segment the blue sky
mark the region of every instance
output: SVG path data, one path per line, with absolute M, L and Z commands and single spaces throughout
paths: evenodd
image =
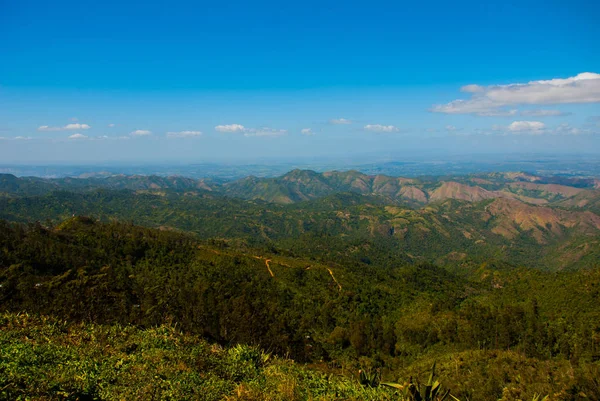
M 555 153 L 600 153 L 600 3 L 592 1 L 452 2 L 351 2 L 345 1 L 257 2 L 33 1 L 0 0 L 0 163 L 84 162 L 230 161 L 288 160 L 311 157 L 432 155 L 530 152 Z

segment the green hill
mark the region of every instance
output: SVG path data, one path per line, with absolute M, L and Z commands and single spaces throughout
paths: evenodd
M 385 253 L 388 260 L 434 261 L 445 264 L 476 264 L 493 258 L 513 264 L 555 270 L 596 266 L 600 231 L 600 216 L 586 210 L 531 205 L 517 200 L 502 198 L 474 202 L 450 199 L 436 202 L 422 208 L 415 208 L 375 195 L 361 195 L 353 192 L 330 195 L 313 200 L 285 205 L 225 197 L 210 193 L 199 195 L 168 190 L 156 192 L 103 190 L 81 192 L 52 192 L 42 196 L 0 197 L 0 218 L 23 222 L 52 220 L 57 221 L 76 215 L 90 215 L 105 221 L 115 218 L 146 226 L 192 232 L 203 238 L 222 238 L 247 242 L 253 246 L 275 247 L 297 254 L 309 255 L 333 261 L 343 256 L 375 263 L 388 263 L 381 259 Z
M 29 177 L 18 178 L 7 174 L 0 174 L 0 193 L 12 195 L 41 195 L 54 190 L 85 191 L 101 188 L 159 192 L 167 190 L 200 194 L 212 193 L 236 198 L 261 200 L 282 204 L 286 204 L 316 199 L 338 193 L 348 192 L 381 196 L 390 203 L 401 202 L 414 206 L 422 206 L 428 203 L 448 199 L 475 201 L 500 198 L 520 200 L 532 204 L 552 204 L 560 202 L 564 205 L 571 205 L 567 200 L 594 197 L 597 180 L 587 178 L 551 177 L 536 176 L 523 173 L 496 173 L 461 176 L 408 178 L 380 175 L 368 175 L 354 170 L 341 172 L 335 171 L 320 173 L 309 170 L 293 170 L 282 176 L 273 178 L 260 178 L 251 176 L 235 181 L 222 183 L 203 179 L 197 180 L 179 176 L 170 176 L 110 175 L 101 177 L 44 179 Z
M 97 378 L 110 376 L 115 363 L 124 358 L 123 351 L 99 353 L 96 344 L 84 352 L 68 343 L 97 330 L 89 344 L 104 341 L 135 356 L 131 364 L 149 365 L 156 378 L 143 387 L 143 374 L 130 391 L 194 391 L 166 383 L 170 381 L 220 386 L 209 394 L 238 394 L 267 392 L 289 379 L 297 383 L 298 399 L 361 399 L 367 393 L 384 400 L 389 393 L 365 392 L 354 385 L 341 394 L 336 379 L 321 379 L 321 393 L 302 381 L 277 373 L 279 380 L 260 370 L 239 382 L 215 372 L 188 367 L 191 360 L 184 356 L 195 349 L 168 345 L 180 335 L 169 329 L 151 329 L 162 324 L 176 325 L 176 329 L 226 347 L 241 343 L 258 347 L 274 355 L 287 356 L 319 370 L 338 373 L 380 369 L 385 380 L 405 380 L 439 359 L 445 382 L 459 398 L 497 399 L 509 392 L 515 400 L 541 393 L 581 394 L 594 389 L 593 372 L 600 359 L 600 311 L 597 301 L 600 289 L 600 269 L 553 273 L 488 262 L 456 273 L 427 263 L 415 264 L 398 261 L 371 263 L 356 260 L 352 255 L 339 255 L 336 262 L 313 259 L 311 250 L 304 256 L 271 249 L 255 248 L 224 239 L 200 240 L 188 234 L 146 228 L 116 222 L 104 223 L 77 216 L 54 226 L 0 224 L 0 305 L 12 314 L 25 312 L 73 323 L 82 322 L 113 326 L 105 328 L 69 329 L 52 323 L 47 330 L 36 323 L 20 335 L 12 334 L 14 315 L 4 316 L 3 372 L 11 372 L 5 389 L 34 394 L 27 386 L 29 375 L 39 382 L 40 391 L 90 392 L 109 391 L 102 394 L 125 394 L 121 379 L 105 382 Z M 95 366 L 87 376 L 71 378 L 70 370 Z M 124 336 L 122 348 L 114 330 L 130 332 L 134 339 Z M 214 378 L 215 383 L 197 377 L 200 371 Z M 152 349 L 162 332 L 169 338 Z M 82 352 L 93 361 L 73 358 Z M 147 331 L 139 332 L 122 326 L 133 325 Z M 296 367 L 290 375 L 303 375 L 302 368 Z M 384 262 L 385 254 L 374 259 Z M 279 361 L 276 369 L 287 364 Z M 46 360 L 34 355 L 48 355 Z

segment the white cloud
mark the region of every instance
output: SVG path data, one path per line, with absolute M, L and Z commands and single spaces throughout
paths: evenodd
M 202 135 L 202 131 L 182 131 L 178 132 L 167 132 L 167 137 L 170 138 L 181 138 L 198 137 Z
M 489 87 L 486 93 L 487 97 L 496 102 L 500 102 L 506 104 L 553 104 L 576 103 L 593 103 L 600 102 L 600 74 L 592 73 L 581 73 L 576 76 L 564 79 L 559 79 L 532 81 L 526 84 L 515 84 Z
M 508 130 L 513 132 L 530 131 L 537 131 L 541 130 L 545 128 L 545 124 L 541 122 L 537 121 L 514 121 L 508 126 Z
M 14 140 L 31 140 L 32 138 L 32 137 L 16 136 L 18 137 L 14 137 Z
M 46 132 L 53 131 L 60 131 L 63 129 L 60 127 L 52 127 L 46 125 L 38 127 L 38 131 L 42 131 Z
M 399 130 L 398 128 L 392 125 L 386 125 L 388 126 L 377 124 L 370 124 L 364 126 L 364 129 L 368 131 L 375 132 L 398 132 Z
M 568 113 L 565 113 L 559 110 L 551 110 L 537 109 L 535 110 L 525 110 L 520 112 L 520 115 L 525 116 L 540 117 L 557 116 L 561 116 L 568 115 Z
M 115 125 L 114 123 L 110 123 L 109 125 L 108 123 L 108 127 L 112 128 L 116 126 Z
M 70 139 L 84 139 L 88 138 L 88 136 L 78 133 L 77 133 L 67 137 Z
M 473 134 L 480 135 L 501 135 L 505 136 L 512 135 L 558 136 L 577 135 L 589 135 L 600 134 L 598 130 L 587 128 L 585 125 L 581 127 L 573 127 L 566 123 L 551 127 L 546 126 L 544 123 L 537 121 L 515 121 L 508 126 L 500 125 L 493 125 L 491 130 L 475 129 Z
M 228 125 L 219 125 L 215 126 L 215 130 L 219 132 L 226 133 L 242 133 L 246 131 L 246 129 L 243 125 L 237 124 L 230 124 Z
M 455 100 L 446 104 L 434 105 L 429 111 L 451 114 L 472 114 L 484 116 L 513 115 L 511 111 L 503 110 L 506 106 L 524 104 L 558 104 L 581 103 L 600 103 L 600 74 L 585 72 L 575 76 L 563 79 L 540 80 L 506 85 L 493 85 L 484 87 L 477 85 L 468 85 L 460 88 L 464 92 L 473 94 L 470 100 Z
M 73 123 L 66 125 L 62 127 L 51 127 L 46 125 L 38 127 L 38 131 L 50 132 L 55 131 L 76 130 L 86 130 L 91 128 L 92 127 L 87 124 Z
M 90 126 L 86 124 L 73 123 L 69 124 L 68 124 L 62 128 L 65 130 L 77 130 L 81 129 L 86 130 L 91 128 Z
M 244 136 L 249 137 L 255 136 L 258 137 L 275 137 L 282 136 L 287 134 L 287 130 L 281 129 L 274 129 L 266 127 L 262 128 L 256 129 L 249 128 L 251 129 L 245 129 Z
M 287 134 L 287 130 L 281 129 L 275 129 L 267 127 L 259 128 L 247 128 L 242 125 L 238 124 L 232 124 L 228 125 L 219 125 L 215 127 L 215 130 L 224 133 L 241 133 L 247 137 L 274 137 L 281 136 Z
M 311 128 L 305 128 L 301 130 L 301 134 L 303 135 L 307 135 L 308 136 L 314 135 L 314 133 Z
M 513 116 L 517 114 L 517 109 L 505 109 L 500 107 L 504 105 L 498 105 L 492 102 L 488 99 L 474 99 L 470 100 L 455 100 L 443 105 L 434 105 L 429 111 L 448 114 L 472 114 L 480 116 Z
M 149 136 L 152 134 L 151 131 L 147 130 L 138 130 L 140 129 L 133 131 L 129 134 L 132 136 Z
M 456 131 L 457 129 L 458 128 L 452 125 L 448 125 L 444 128 L 446 128 L 446 130 L 451 131 Z
M 331 124 L 338 125 L 345 125 L 352 124 L 352 121 L 348 119 L 342 118 L 338 118 L 340 119 L 332 119 L 329 121 Z
M 485 88 L 482 86 L 474 84 L 469 84 L 471 85 L 466 85 L 460 88 L 460 89 L 462 92 L 471 93 L 477 93 L 485 91 Z

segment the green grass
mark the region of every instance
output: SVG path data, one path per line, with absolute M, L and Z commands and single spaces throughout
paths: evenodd
M 21 313 L 0 314 L 0 400 L 279 400 L 284 401 L 307 400 L 410 400 L 406 378 L 413 377 L 417 384 L 428 376 L 433 361 L 437 361 L 437 373 L 444 389 L 449 389 L 461 400 L 498 400 L 509 401 L 541 399 L 541 395 L 548 395 L 547 400 L 597 400 L 600 393 L 600 365 L 590 364 L 581 367 L 568 361 L 539 360 L 526 357 L 515 351 L 468 351 L 427 355 L 406 367 L 397 369 L 399 389 L 382 386 L 362 386 L 357 378 L 308 368 L 289 359 L 274 356 L 256 347 L 241 345 L 225 347 L 209 343 L 199 337 L 184 334 L 171 324 L 145 329 L 119 325 L 74 324 L 47 317 Z
M 167 325 L 142 330 L 131 326 L 112 325 L 72 324 L 48 318 L 21 313 L 0 315 L 0 399 L 5 400 L 271 400 L 401 400 L 393 389 L 363 387 L 355 379 L 311 370 L 289 360 L 272 356 L 255 347 L 240 345 L 225 348 L 207 342 L 197 337 L 180 333 L 175 327 Z

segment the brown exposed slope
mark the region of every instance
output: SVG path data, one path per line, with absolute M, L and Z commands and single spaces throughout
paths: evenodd
M 563 236 L 566 230 L 574 228 L 581 234 L 597 234 L 600 229 L 600 216 L 588 211 L 582 212 L 568 211 L 539 206 L 533 206 L 519 201 L 507 199 L 496 199 L 490 204 L 485 209 L 491 219 L 492 232 L 508 238 L 514 238 L 522 231 L 528 231 L 535 238 L 538 243 L 546 243 L 548 235 L 555 236 Z
M 463 182 L 459 176 L 456 181 L 443 181 L 438 183 L 434 180 L 418 180 L 401 177 L 391 177 L 383 175 L 368 175 L 355 171 L 333 171 L 322 173 L 306 170 L 295 170 L 283 176 L 275 178 L 263 178 L 249 177 L 224 185 L 223 188 L 228 195 L 250 199 L 261 199 L 267 201 L 281 203 L 290 203 L 314 199 L 340 192 L 352 192 L 364 195 L 382 195 L 392 199 L 406 201 L 415 205 L 424 205 L 428 203 L 450 199 L 465 200 L 471 202 L 500 198 L 515 199 L 534 204 L 543 204 L 574 196 L 586 190 L 572 186 L 551 183 L 545 184 L 534 182 L 543 179 L 523 173 L 501 173 L 489 174 L 485 180 L 479 177 L 465 179 Z M 510 182 L 505 180 L 519 180 Z
M 572 197 L 585 190 L 586 189 L 579 188 L 556 184 L 540 184 L 528 182 L 515 182 L 509 184 L 509 187 L 515 189 L 523 189 L 537 191 L 544 193 L 554 194 L 558 194 L 567 197 Z
M 588 190 L 580 192 L 576 195 L 570 198 L 561 201 L 555 204 L 558 206 L 567 208 L 582 209 L 591 211 L 597 214 L 600 214 L 600 190 Z
M 400 198 L 409 200 L 413 200 L 420 203 L 427 203 L 427 195 L 420 189 L 414 186 L 404 186 L 399 192 L 398 194 Z
M 443 182 L 441 186 L 436 189 L 429 194 L 430 201 L 437 201 L 447 199 L 453 199 L 466 200 L 471 202 L 475 202 L 488 199 L 502 197 L 508 197 L 509 195 L 494 191 L 489 191 L 477 186 L 471 186 L 452 181 L 447 182 Z
M 547 203 L 547 200 L 542 198 L 536 198 L 519 194 L 515 194 L 505 190 L 499 190 L 493 191 L 487 190 L 478 186 L 473 186 L 451 181 L 443 182 L 441 186 L 429 193 L 429 201 L 433 202 L 448 199 L 452 199 L 465 200 L 471 202 L 476 202 L 488 199 L 495 199 L 499 198 L 514 199 L 533 204 L 543 204 Z

